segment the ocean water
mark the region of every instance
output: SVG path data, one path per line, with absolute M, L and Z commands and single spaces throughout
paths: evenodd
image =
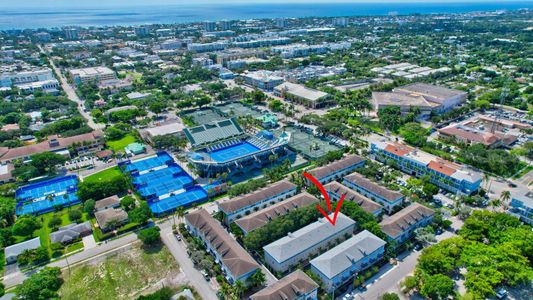
M 77 0 L 83 2 L 83 7 L 77 8 L 72 5 L 66 6 L 53 6 L 47 1 L 47 5 L 21 8 L 12 8 L 8 5 L 0 3 L 0 30 L 10 29 L 41 28 L 59 27 L 72 25 L 83 26 L 100 26 L 183 23 L 209 20 L 214 21 L 226 19 L 233 20 L 259 18 L 275 18 L 279 17 L 290 18 L 309 17 L 313 16 L 322 17 L 350 16 L 385 15 L 393 11 L 403 14 L 459 13 L 463 12 L 526 8 L 533 9 L 533 1 L 514 2 L 510 1 L 484 2 L 420 3 L 290 3 L 282 3 L 278 2 L 270 4 L 261 3 L 253 4 L 200 4 L 166 5 L 161 4 L 149 5 L 121 5 L 120 7 L 91 5 L 89 1 Z

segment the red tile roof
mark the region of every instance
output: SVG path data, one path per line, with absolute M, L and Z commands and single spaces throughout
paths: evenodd
M 456 169 L 453 168 L 446 164 L 445 162 L 432 161 L 428 164 L 428 168 L 429 168 L 440 173 L 450 176 L 456 172 Z

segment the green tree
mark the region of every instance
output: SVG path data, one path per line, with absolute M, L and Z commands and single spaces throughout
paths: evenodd
M 144 245 L 153 245 L 159 242 L 160 242 L 160 231 L 159 227 L 155 226 L 153 227 L 152 227 L 140 230 L 138 234 L 139 239 L 143 242 Z
M 94 216 L 96 201 L 91 199 L 89 199 L 83 203 L 83 211 L 89 215 L 90 217 Z
M 128 213 L 128 214 L 130 221 L 139 224 L 144 224 L 149 220 L 152 215 L 152 213 L 147 203 L 145 202 L 141 202 L 140 206 L 135 208 L 129 212 Z
M 252 286 L 258 288 L 258 287 L 262 287 L 265 283 L 266 281 L 266 277 L 264 273 L 260 269 L 257 271 L 251 276 L 248 279 Z
M 40 228 L 41 224 L 33 217 L 29 216 L 26 216 L 19 218 L 13 226 L 12 229 L 13 234 L 19 236 L 32 236 L 34 231 Z
M 423 127 L 418 123 L 414 122 L 410 122 L 405 124 L 401 127 L 399 131 L 401 136 L 403 137 L 405 142 L 411 145 L 418 147 L 422 147 L 426 144 L 427 138 L 429 131 Z
M 54 214 L 50 220 L 49 219 L 48 226 L 50 228 L 58 228 L 62 223 L 62 219 L 56 214 Z
M 62 164 L 66 161 L 65 157 L 56 153 L 50 152 L 44 152 L 36 154 L 31 156 L 31 165 L 37 169 L 40 174 L 56 174 L 56 165 Z
M 82 217 L 82 213 L 79 209 L 75 209 L 73 210 L 69 210 L 68 212 L 68 216 L 70 221 L 76 223 L 80 221 L 81 221 Z
M 128 212 L 135 208 L 135 200 L 133 197 L 129 196 L 125 196 L 120 200 L 120 204 L 123 209 Z
M 386 293 L 381 296 L 381 300 L 400 300 L 399 296 L 397 294 L 393 293 Z
M 446 299 L 450 296 L 454 294 L 454 281 L 450 278 L 442 274 L 438 274 L 427 277 L 424 281 L 421 288 L 420 293 L 424 296 L 435 300 Z
M 49 267 L 45 267 L 37 273 L 33 274 L 17 287 L 15 291 L 17 299 L 36 300 L 45 300 L 59 298 L 57 293 L 63 282 L 61 278 L 61 269 L 56 267 L 53 268 Z

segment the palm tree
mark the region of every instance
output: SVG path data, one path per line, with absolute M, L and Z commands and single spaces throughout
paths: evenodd
M 506 190 L 501 192 L 500 198 L 502 202 L 503 203 L 505 208 L 508 207 L 508 203 L 511 198 L 511 194 L 510 191 Z
M 255 287 L 259 287 L 263 286 L 266 281 L 266 277 L 262 270 L 257 270 L 251 277 L 250 275 L 249 282 Z
M 234 283 L 233 288 L 235 293 L 238 298 L 240 299 L 242 295 L 246 289 L 246 286 L 239 280 L 238 280 Z
M 180 223 L 185 213 L 185 211 L 183 207 L 181 206 L 177 208 L 176 213 L 178 216 L 178 223 Z

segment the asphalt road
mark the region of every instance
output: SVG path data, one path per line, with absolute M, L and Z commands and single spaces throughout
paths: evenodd
M 53 70 L 60 82 L 62 88 L 67 95 L 69 99 L 77 104 L 77 108 L 79 112 L 86 121 L 88 126 L 95 130 L 105 128 L 104 124 L 99 124 L 95 123 L 89 112 L 85 112 L 84 107 L 84 103 L 78 96 L 73 88 L 68 82 L 61 72 L 56 66 L 51 58 L 48 59 Z M 41 52 L 46 55 L 46 53 L 42 47 L 38 46 Z
M 161 229 L 161 236 L 164 243 L 170 251 L 178 263 L 182 271 L 188 279 L 190 283 L 200 295 L 203 300 L 217 300 L 216 292 L 200 273 L 194 266 L 191 260 L 187 255 L 185 245 L 182 240 L 179 243 L 172 233 L 172 220 L 158 225 Z
M 137 235 L 135 234 L 129 234 L 119 238 L 99 245 L 99 246 L 79 252 L 68 257 L 50 263 L 46 266 L 53 267 L 67 268 L 69 266 L 73 266 L 80 263 L 99 258 L 103 256 L 114 252 L 117 250 L 122 249 L 127 247 L 131 247 L 131 244 L 138 240 Z M 12 287 L 21 283 L 32 274 L 40 269 L 35 269 L 29 272 L 22 272 L 19 270 L 5 276 L 3 282 L 6 288 Z

